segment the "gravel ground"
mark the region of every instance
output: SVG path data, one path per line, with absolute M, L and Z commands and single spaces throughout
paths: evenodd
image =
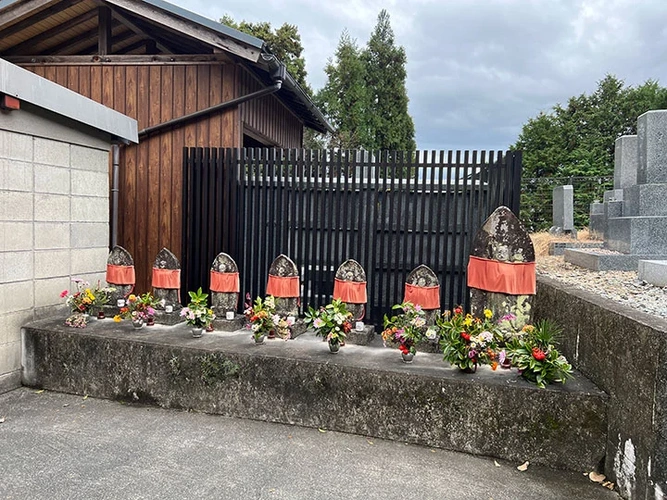
M 637 271 L 593 271 L 575 266 L 564 261 L 563 256 L 537 256 L 536 265 L 538 274 L 554 278 L 578 288 L 592 292 L 601 296 L 650 314 L 667 319 L 667 287 L 657 287 L 638 279 Z

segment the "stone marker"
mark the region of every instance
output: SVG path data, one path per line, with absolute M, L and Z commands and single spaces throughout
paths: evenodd
M 296 296 L 281 296 L 271 292 L 270 286 L 273 276 L 279 280 L 282 278 L 296 278 L 297 284 L 297 289 L 300 289 L 300 284 L 298 279 L 299 275 L 298 269 L 295 263 L 288 257 L 282 254 L 274 260 L 269 269 L 269 283 L 267 283 L 267 295 L 273 295 L 275 299 L 276 313 L 280 316 L 285 318 L 292 315 L 296 320 L 294 324 L 291 328 L 292 333 L 290 337 L 294 338 L 305 332 L 306 326 L 302 318 L 298 318 L 300 301 L 300 292 L 296 292 Z
M 373 338 L 375 333 L 375 325 L 363 323 L 363 330 L 356 330 L 356 324 L 363 321 L 366 310 L 366 302 L 349 302 L 344 300 L 345 295 L 344 290 L 345 284 L 350 284 L 353 286 L 359 286 L 362 282 L 365 291 L 367 281 L 366 274 L 362 266 L 355 259 L 348 259 L 340 265 L 335 275 L 335 279 L 339 282 L 334 287 L 333 299 L 341 298 L 345 303 L 347 310 L 352 313 L 352 330 L 347 335 L 347 343 L 359 345 L 368 345 Z M 344 293 L 340 296 L 341 289 Z
M 617 138 L 615 142 L 614 163 L 614 190 L 620 190 L 631 187 L 637 183 L 638 159 L 638 140 L 637 135 L 625 135 Z
M 574 225 L 574 208 L 573 185 L 565 185 L 563 186 L 558 186 L 553 189 L 552 210 L 553 225 L 549 230 L 550 233 L 556 235 L 566 234 L 576 239 L 576 231 Z
M 165 301 L 156 307 L 156 311 L 155 322 L 160 324 L 173 325 L 182 321 L 180 314 L 182 307 L 180 300 L 180 272 L 181 268 L 180 263 L 174 254 L 165 247 L 157 255 L 153 267 L 153 275 L 152 279 L 153 287 L 153 296 L 160 301 Z M 166 312 L 171 308 L 172 312 Z
M 103 309 L 106 316 L 111 317 L 119 313 L 118 299 L 124 300 L 131 294 L 134 289 L 135 284 L 134 271 L 134 262 L 132 257 L 128 251 L 119 245 L 115 245 L 109 255 L 107 261 L 107 273 L 106 280 L 110 287 L 116 288 L 110 295 L 109 302 Z
M 438 278 L 434 271 L 427 266 L 422 264 L 417 267 L 410 272 L 406 279 L 406 286 L 404 300 L 412 303 L 421 306 L 425 314 L 426 325 L 431 326 L 435 324 L 436 318 L 440 312 L 440 306 L 439 297 L 440 291 Z M 419 350 L 424 350 L 436 352 L 438 348 L 437 339 L 429 339 L 418 347 Z M 419 295 L 424 296 L 431 296 L 425 301 L 413 298 Z
M 516 318 L 510 323 L 515 330 L 520 330 L 524 325 L 532 323 L 532 309 L 535 281 L 534 271 L 535 253 L 531 239 L 521 223 L 509 208 L 501 206 L 490 215 L 479 230 L 472 244 L 471 257 L 468 269 L 468 280 L 471 296 L 471 313 L 478 317 L 483 317 L 484 309 L 490 309 L 493 313 L 492 321 L 496 321 L 507 314 L 512 314 Z M 532 275 L 532 292 L 517 294 L 494 291 L 489 291 L 486 282 L 485 289 L 474 288 L 470 279 L 481 274 L 486 277 L 497 277 L 498 289 L 503 289 L 507 286 L 503 279 L 505 275 L 522 272 L 528 278 Z M 470 267 L 480 265 L 480 273 Z M 505 263 L 525 263 L 519 266 L 509 265 Z M 522 282 L 530 282 L 529 278 Z
M 227 288 L 231 290 L 238 290 L 238 268 L 232 257 L 225 253 L 219 253 L 213 261 L 211 268 L 211 306 L 217 318 L 213 322 L 214 329 L 225 331 L 233 331 L 240 330 L 244 327 L 245 320 L 244 316 L 236 313 L 238 307 L 239 291 L 214 291 L 213 279 L 214 273 L 221 273 L 231 281 L 235 280 L 236 286 L 232 287 L 226 283 L 221 288 Z M 233 313 L 233 318 L 227 319 L 227 313 Z

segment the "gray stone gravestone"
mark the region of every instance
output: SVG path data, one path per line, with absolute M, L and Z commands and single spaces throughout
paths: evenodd
M 295 318 L 295 322 L 291 329 L 291 337 L 295 338 L 305 332 L 306 326 L 303 320 L 298 317 L 300 301 L 300 293 L 296 290 L 300 290 L 299 275 L 298 269 L 295 263 L 288 257 L 282 254 L 274 260 L 269 269 L 269 283 L 267 283 L 267 295 L 273 295 L 275 299 L 276 313 L 280 316 L 286 318 L 291 316 Z M 295 293 L 288 294 L 292 296 L 283 296 L 273 293 L 270 288 L 272 276 L 279 279 L 284 278 L 295 278 L 297 282 Z
M 566 185 L 562 186 L 558 186 L 553 189 L 552 208 L 553 224 L 549 231 L 551 234 L 562 235 L 568 235 L 576 239 L 576 231 L 574 225 L 574 194 L 572 185 Z
M 123 301 L 132 293 L 135 283 L 134 262 L 132 257 L 128 251 L 117 244 L 109 254 L 107 261 L 107 271 L 106 280 L 110 287 L 112 287 L 116 290 L 110 294 L 109 303 L 103 309 L 107 317 L 111 317 L 119 313 L 120 308 L 118 304 L 119 300 Z
M 157 255 L 153 267 L 153 295 L 157 300 L 162 302 L 156 307 L 155 322 L 159 324 L 173 325 L 182 321 L 180 314 L 182 307 L 180 300 L 180 272 L 181 268 L 180 263 L 174 254 L 165 247 Z M 159 282 L 160 276 L 167 276 L 168 286 L 156 286 Z
M 434 325 L 437 317 L 440 312 L 440 301 L 439 303 L 440 286 L 438 278 L 434 271 L 427 266 L 422 264 L 417 267 L 410 272 L 406 279 L 406 287 L 404 301 L 412 302 L 413 304 L 421 306 L 425 313 L 426 325 L 430 326 Z M 438 338 L 430 339 L 417 346 L 421 350 L 436 352 L 438 347 Z M 420 289 L 433 297 L 425 303 L 414 299 L 411 292 L 415 292 L 420 293 Z
M 225 253 L 219 253 L 213 261 L 211 268 L 211 306 L 214 311 L 216 318 L 213 323 L 214 328 L 223 331 L 234 331 L 243 329 L 245 320 L 244 316 L 236 313 L 238 307 L 239 293 L 239 287 L 238 268 L 232 257 Z M 220 292 L 214 289 L 220 288 Z M 233 282 L 235 286 L 230 286 Z
M 493 313 L 492 321 L 496 321 L 506 315 L 511 314 L 515 319 L 510 322 L 513 329 L 520 330 L 524 325 L 532 323 L 532 309 L 535 281 L 535 252 L 531 239 L 521 223 L 509 208 L 502 206 L 494 211 L 483 224 L 473 240 L 468 269 L 468 280 L 471 296 L 471 313 L 482 319 L 485 309 L 490 309 Z M 502 290 L 508 287 L 503 276 L 522 271 L 528 277 L 532 276 L 533 292 L 517 294 L 488 289 Z M 484 289 L 472 286 L 471 280 L 480 275 L 499 278 L 490 286 L 484 285 Z M 477 265 L 482 266 L 474 269 L 470 268 Z M 519 263 L 515 266 L 507 263 Z
M 348 333 L 346 342 L 358 345 L 368 345 L 374 337 L 376 326 L 364 323 L 361 330 L 356 329 L 357 323 L 362 322 L 365 315 L 366 307 L 366 301 L 362 302 L 349 302 L 345 300 L 344 285 L 349 284 L 353 286 L 363 286 L 365 292 L 367 279 L 366 274 L 362 266 L 356 261 L 352 259 L 348 259 L 340 265 L 335 275 L 337 282 L 334 287 L 333 299 L 339 298 L 344 301 L 348 311 L 352 313 L 352 331 Z

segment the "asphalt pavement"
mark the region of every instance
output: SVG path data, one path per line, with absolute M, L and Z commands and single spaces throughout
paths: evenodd
M 566 472 L 531 466 L 524 472 L 517 470 L 517 464 L 442 450 L 316 429 L 135 405 L 24 388 L 0 395 L 0 499 L 304 499 L 362 499 L 366 500 L 415 499 L 538 499 L 545 500 L 568 499 L 620 499 L 617 494 L 589 480 L 582 472 Z M 407 414 L 405 425 L 411 425 Z

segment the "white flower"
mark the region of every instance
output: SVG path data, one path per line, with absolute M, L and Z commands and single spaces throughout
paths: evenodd
M 426 332 L 426 335 L 427 339 L 431 340 L 435 340 L 437 336 L 437 333 L 434 327 L 429 327 Z
M 256 323 L 254 323 L 253 325 L 252 323 L 251 330 L 254 332 L 258 331 L 260 329 L 260 325 Z
M 287 317 L 286 322 L 287 325 L 289 326 L 293 326 L 295 322 L 295 321 L 294 317 Z
M 275 300 L 273 296 L 269 296 L 265 299 L 265 303 L 264 303 L 267 308 L 272 309 L 275 307 Z
M 277 326 L 279 323 L 281 319 L 279 315 L 276 314 L 272 316 L 272 320 L 273 324 Z
M 334 322 L 338 324 L 343 324 L 341 323 L 345 322 L 346 318 L 343 314 L 339 313 L 336 313 L 333 318 Z

